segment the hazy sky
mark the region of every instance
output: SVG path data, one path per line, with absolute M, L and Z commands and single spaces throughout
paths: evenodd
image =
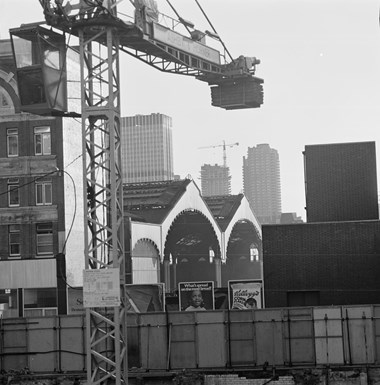
M 122 117 L 138 114 L 162 113 L 173 117 L 174 157 L 175 173 L 185 177 L 189 173 L 200 187 L 200 168 L 203 163 L 223 163 L 222 147 L 207 149 L 198 149 L 203 146 L 212 146 L 240 142 L 239 146 L 227 148 L 227 162 L 231 170 L 233 194 L 242 191 L 242 159 L 248 148 L 264 142 L 278 150 L 280 158 L 283 212 L 296 212 L 305 219 L 305 202 L 302 152 L 305 145 L 363 141 L 379 141 L 380 111 L 380 52 L 379 1 L 371 0 L 199 0 L 210 21 L 225 43 L 232 56 L 254 56 L 262 60 L 255 75 L 264 79 L 264 104 L 258 109 L 227 111 L 211 106 L 211 95 L 208 85 L 191 77 L 163 73 L 125 54 L 121 55 Z M 27 23 L 43 20 L 43 13 L 38 0 L 0 0 L 0 38 L 8 39 L 8 29 Z M 194 0 L 170 0 L 182 17 L 191 20 L 200 30 L 211 29 Z M 174 15 L 165 0 L 157 0 L 158 8 L 166 14 Z M 125 11 L 121 2 L 118 10 Z

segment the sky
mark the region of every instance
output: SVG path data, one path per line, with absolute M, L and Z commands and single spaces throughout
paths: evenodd
M 380 120 L 380 31 L 379 18 L 380 0 L 197 0 L 234 59 L 241 55 L 258 58 L 261 62 L 257 67 L 256 76 L 264 80 L 264 104 L 259 108 L 229 111 L 211 106 L 211 94 L 208 84 L 191 77 L 161 72 L 125 54 L 120 56 L 121 116 L 160 113 L 173 117 L 174 172 L 184 177 L 190 175 L 200 188 L 200 171 L 202 164 L 223 164 L 222 143 L 231 144 L 238 142 L 239 146 L 227 147 L 227 164 L 230 168 L 233 195 L 243 191 L 242 164 L 248 148 L 266 142 L 279 153 L 283 212 L 293 212 L 305 219 L 305 197 L 302 153 L 306 145 L 351 142 L 375 141 L 379 160 Z M 0 0 L 0 40 L 9 38 L 8 30 L 24 23 L 43 21 L 42 9 L 38 0 Z M 194 0 L 169 0 L 182 18 L 192 21 L 202 31 L 212 29 Z M 165 0 L 157 0 L 159 11 L 171 16 L 175 16 Z M 119 3 L 119 13 L 131 14 L 129 0 Z M 199 149 L 208 146 L 220 146 L 215 148 Z

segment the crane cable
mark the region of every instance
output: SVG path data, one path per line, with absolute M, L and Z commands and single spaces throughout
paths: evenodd
M 195 1 L 206 19 L 220 43 L 221 43 L 225 51 L 228 55 L 230 57 L 231 61 L 235 61 L 234 60 L 226 46 L 219 36 L 211 22 L 201 6 L 198 1 L 199 0 L 195 0 Z M 166 0 L 167 2 L 174 12 L 181 22 L 182 19 L 183 20 L 178 13 L 169 0 Z M 184 25 L 191 36 L 191 32 L 186 24 L 184 24 Z
M 172 9 L 174 13 L 175 13 L 181 23 L 183 20 L 183 19 L 178 13 L 174 7 L 170 2 L 169 0 L 166 0 L 169 5 Z M 184 23 L 182 23 L 185 27 L 189 34 L 191 35 L 191 32 L 188 26 Z
M 198 1 L 199 0 L 195 0 L 195 1 L 206 19 L 208 22 L 213 31 L 218 37 L 218 39 L 222 45 L 225 51 L 228 55 L 230 57 L 231 61 L 235 61 L 234 60 L 231 55 L 229 51 L 222 40 L 221 39 L 216 31 L 214 27 L 209 19 L 201 6 Z

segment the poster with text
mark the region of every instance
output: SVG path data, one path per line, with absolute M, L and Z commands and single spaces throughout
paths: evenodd
M 184 311 L 195 311 L 214 310 L 214 281 L 200 281 L 198 282 L 182 282 L 178 284 L 179 300 L 179 310 Z
M 263 294 L 262 290 L 263 286 L 261 280 L 232 280 L 228 282 L 228 287 L 229 309 L 235 310 L 259 309 L 263 307 Z
M 125 295 L 126 299 L 125 304 L 127 312 L 136 313 L 156 312 L 160 312 L 164 311 L 165 307 L 165 289 L 163 283 L 159 283 L 155 284 L 125 284 Z
M 85 309 L 83 305 L 83 289 L 79 287 L 78 288 L 70 287 L 67 290 L 68 315 L 69 314 L 83 314 L 85 313 Z

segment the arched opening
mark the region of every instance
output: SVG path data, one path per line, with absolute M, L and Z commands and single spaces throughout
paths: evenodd
M 206 217 L 198 211 L 192 210 L 188 210 L 181 213 L 173 222 L 165 242 L 164 259 L 169 262 L 169 275 L 166 279 L 169 286 L 166 290 L 171 291 L 177 289 L 178 282 L 203 281 L 216 281 L 215 259 L 220 259 L 220 246 L 216 235 L 212 226 Z M 160 280 L 165 281 L 165 277 L 162 272 Z
M 222 286 L 227 286 L 229 280 L 262 279 L 262 242 L 253 223 L 247 220 L 240 220 L 234 226 L 227 244 L 227 252 L 226 263 L 222 265 Z
M 132 282 L 135 284 L 158 283 L 160 282 L 160 267 L 159 254 L 157 248 L 151 241 L 146 239 L 143 239 L 138 241 L 132 251 Z

